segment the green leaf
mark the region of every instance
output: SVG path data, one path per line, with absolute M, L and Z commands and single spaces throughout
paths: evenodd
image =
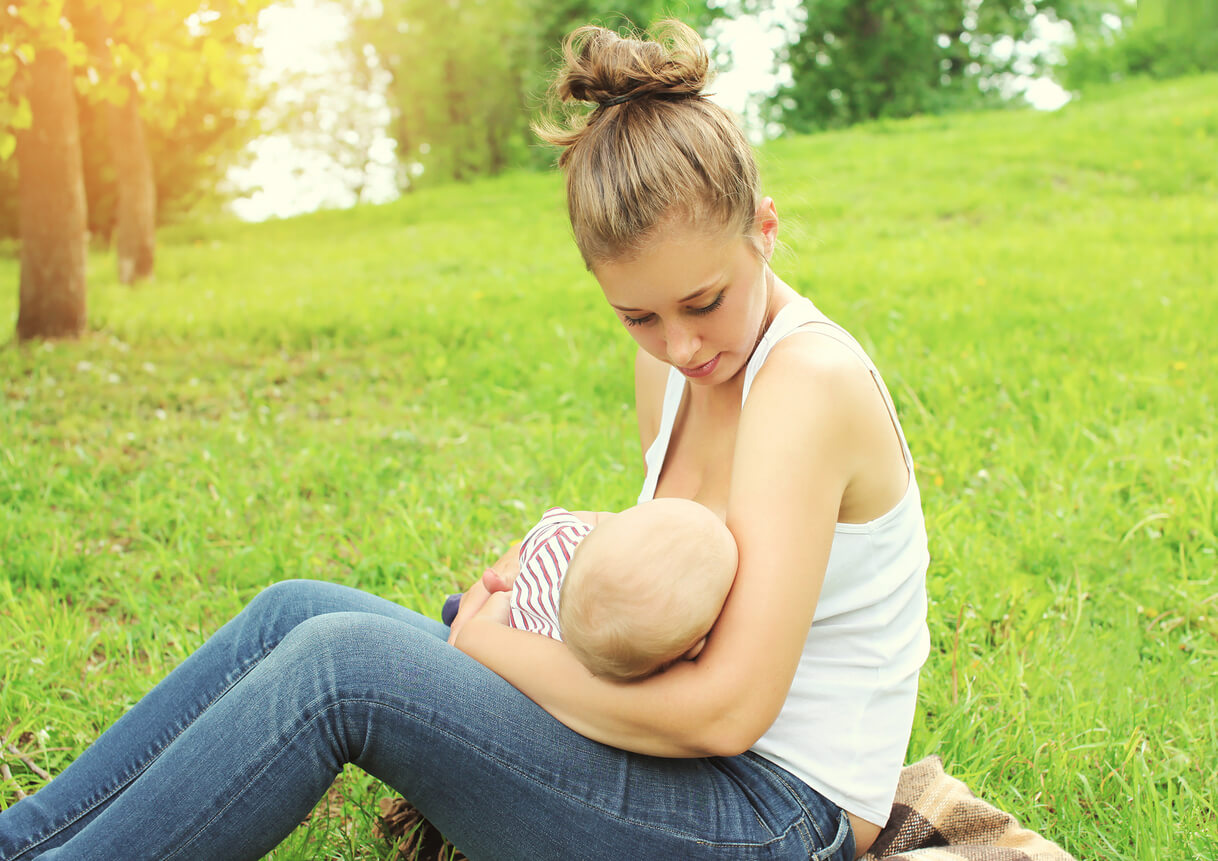
M 18 69 L 18 64 L 16 58 L 9 54 L 0 53 L 0 88 L 6 88 L 13 79 Z
M 88 51 L 86 46 L 78 40 L 73 39 L 64 47 L 64 53 L 72 67 L 77 67 L 85 65 L 88 60 Z
M 11 121 L 12 128 L 17 129 L 27 129 L 31 127 L 32 123 L 32 111 L 29 101 L 25 98 L 21 98 L 17 103 L 14 115 Z

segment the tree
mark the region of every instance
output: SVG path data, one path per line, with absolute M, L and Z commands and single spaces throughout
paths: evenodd
M 79 38 L 90 46 L 92 86 L 84 89 L 92 102 L 104 104 L 115 185 L 115 234 L 119 281 L 131 283 L 153 276 L 157 214 L 156 174 L 149 146 L 146 119 L 202 121 L 205 129 L 212 114 L 189 118 L 185 109 L 205 91 L 227 94 L 234 105 L 241 106 L 247 98 L 253 23 L 270 0 L 77 0 L 81 9 L 72 17 Z
M 124 59 L 127 55 L 118 51 L 114 35 L 114 20 L 107 16 L 120 14 L 121 6 L 100 3 L 91 9 L 82 5 L 72 21 L 78 38 L 89 47 L 91 59 L 101 70 L 99 77 L 104 80 L 107 89 L 98 88 L 98 97 L 104 106 L 106 117 L 106 129 L 115 183 L 115 238 L 119 282 L 130 284 L 152 277 L 154 271 L 156 214 L 156 191 L 143 120 L 139 111 L 140 95 L 134 71 L 116 68 L 115 54 Z
M 152 274 L 159 185 L 170 184 L 180 200 L 223 173 L 217 145 L 235 150 L 236 129 L 252 134 L 251 63 L 255 17 L 271 0 L 41 0 L 0 6 L 0 168 L 16 153 L 19 233 L 22 239 L 20 338 L 77 334 L 84 325 L 84 240 L 84 186 L 115 214 L 120 279 L 126 283 Z M 82 181 L 79 111 L 88 118 L 90 181 Z M 165 153 L 168 169 L 157 167 L 151 153 Z M 109 166 L 97 159 L 100 151 L 111 153 Z M 8 169 L 0 185 L 13 185 Z M 85 108 L 73 104 L 78 93 Z M 149 134 L 148 117 L 157 119 Z
M 1081 89 L 1093 83 L 1106 83 L 1132 75 L 1144 75 L 1161 78 L 1218 70 L 1218 5 L 1209 0 L 1145 0 L 1139 5 L 1136 25 L 1112 28 L 1081 41 L 1067 54 L 1065 66 L 1055 71 L 1068 89 Z
M 557 59 L 562 38 L 577 26 L 593 22 L 616 28 L 632 25 L 643 27 L 671 14 L 701 26 L 713 17 L 705 2 L 678 0 L 628 0 L 614 4 L 600 0 L 451 0 L 439 4 L 426 0 L 387 0 L 375 5 L 348 0 L 355 12 L 352 53 L 359 57 L 367 46 L 388 74 L 388 100 L 394 115 L 391 128 L 398 145 L 398 155 L 413 171 L 415 182 L 463 180 L 540 160 L 529 129 L 530 119 L 543 109 L 545 90 Z
M 35 337 L 74 337 L 83 330 L 86 314 L 86 256 L 85 201 L 79 139 L 69 62 L 61 51 L 46 48 L 39 50 L 22 84 L 31 111 L 31 126 L 16 133 L 16 153 L 21 166 L 18 194 L 22 231 L 19 316 L 16 330 L 20 341 Z
M 356 19 L 353 30 L 357 54 L 370 45 L 388 76 L 388 98 L 394 114 L 392 129 L 400 158 L 423 169 L 421 178 L 459 180 L 501 171 L 526 146 L 526 120 L 522 74 L 532 53 L 528 0 L 455 0 L 438 4 L 427 0 L 383 0 L 378 14 L 366 13 Z
M 10 98 L 0 105 L 0 157 L 15 153 L 19 164 L 18 203 L 21 233 L 18 340 L 40 337 L 77 337 L 83 330 L 86 318 L 86 256 L 85 203 L 79 134 L 73 90 L 72 63 L 80 58 L 79 47 L 62 23 L 62 3 L 47 0 L 46 4 L 10 6 L 0 12 L 6 19 L 0 51 L 0 84 L 10 84 Z
M 784 124 L 798 132 L 845 125 L 879 117 L 900 117 L 998 101 L 1004 95 L 994 82 L 1017 74 L 1037 71 L 1039 61 L 1019 46 L 1031 44 L 1042 22 L 1069 21 L 1078 32 L 1094 30 L 1104 15 L 1128 12 L 1121 0 L 802 0 L 804 24 L 800 38 L 788 50 L 793 83 L 781 89 L 770 104 Z
M 156 213 L 156 191 L 143 123 L 139 110 L 139 98 L 135 80 L 129 76 L 124 83 L 128 95 L 121 105 L 111 103 L 108 107 L 111 149 L 117 181 L 116 252 L 120 284 L 129 284 L 152 277 L 154 270 Z

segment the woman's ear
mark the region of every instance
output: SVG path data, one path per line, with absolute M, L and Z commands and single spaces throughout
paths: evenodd
M 776 245 L 779 221 L 774 202 L 771 197 L 765 197 L 760 202 L 755 212 L 754 225 L 764 258 L 768 261 L 772 254 Z

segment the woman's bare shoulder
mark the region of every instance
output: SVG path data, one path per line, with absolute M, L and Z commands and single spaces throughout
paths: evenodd
M 849 409 L 872 399 L 876 390 L 871 371 L 856 351 L 837 336 L 835 330 L 822 327 L 806 327 L 785 338 L 774 347 L 757 374 L 753 388 L 779 389 L 793 398 L 813 394 L 831 396 L 838 409 Z
M 753 457 L 772 457 L 775 436 L 787 436 L 800 455 L 791 459 L 791 470 L 799 473 L 801 463 L 807 475 L 821 476 L 829 463 L 841 472 L 839 520 L 863 523 L 889 510 L 903 495 L 909 477 L 901 444 L 882 387 L 856 349 L 830 334 L 818 334 L 816 326 L 807 333 L 787 338 L 775 347 L 757 376 L 742 418 L 742 427 L 765 429 L 765 436 L 740 439 L 737 462 L 745 469 Z M 757 445 L 762 451 L 750 452 L 748 445 Z

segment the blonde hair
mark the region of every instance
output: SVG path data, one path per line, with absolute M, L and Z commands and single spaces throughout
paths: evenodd
M 736 543 L 725 525 L 710 510 L 690 500 L 665 498 L 647 502 L 612 517 L 593 529 L 575 550 L 560 588 L 559 621 L 564 642 L 592 674 L 621 682 L 646 677 L 680 658 L 708 634 L 720 611 L 735 574 L 737 563 Z
M 552 90 L 561 103 L 595 103 L 593 111 L 569 110 L 563 120 L 543 120 L 533 127 L 543 140 L 564 148 L 557 162 L 565 173 L 569 214 L 577 244 L 589 269 L 600 263 L 630 258 L 645 246 L 659 226 L 669 219 L 687 219 L 711 235 L 731 227 L 742 236 L 752 235 L 760 196 L 758 171 L 751 146 L 731 115 L 702 96 L 710 78 L 708 52 L 693 29 L 673 19 L 652 27 L 651 38 L 624 37 L 602 27 L 583 26 L 569 35 L 562 46 L 565 63 L 556 76 Z

